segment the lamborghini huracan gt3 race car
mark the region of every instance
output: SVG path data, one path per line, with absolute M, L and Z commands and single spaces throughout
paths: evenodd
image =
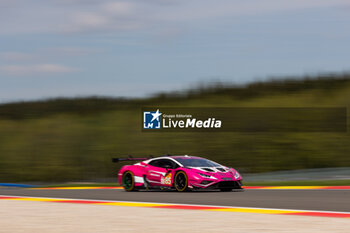
M 232 191 L 232 189 L 242 189 L 242 177 L 235 169 L 226 167 L 217 163 L 204 158 L 184 155 L 185 156 L 164 156 L 150 159 L 146 158 L 117 158 L 113 159 L 114 162 L 125 161 L 141 161 L 133 165 L 126 165 L 122 167 L 118 173 L 118 182 L 123 186 L 126 191 L 136 191 L 142 189 L 173 189 L 180 192 L 188 190 L 203 189 L 218 189 L 222 191 Z

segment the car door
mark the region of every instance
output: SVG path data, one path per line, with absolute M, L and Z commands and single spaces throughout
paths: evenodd
M 166 186 L 172 186 L 174 174 L 174 169 L 178 167 L 179 166 L 172 161 L 173 160 L 167 159 L 162 159 L 162 161 L 160 161 L 160 167 L 162 167 L 163 168 L 165 173 L 161 179 L 161 185 Z
M 155 186 L 160 186 L 161 184 L 161 178 L 165 175 L 166 171 L 164 171 L 165 169 L 161 167 L 161 163 L 160 159 L 155 159 L 148 163 L 148 170 L 146 174 L 146 178 L 150 185 Z
M 171 186 L 172 184 L 173 172 L 175 165 L 175 163 L 169 159 L 155 159 L 157 160 L 152 160 L 148 165 L 148 171 L 146 175 L 147 181 L 153 186 Z

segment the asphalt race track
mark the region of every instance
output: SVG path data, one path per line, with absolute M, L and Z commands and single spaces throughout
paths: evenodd
M 106 200 L 124 201 L 147 202 L 186 204 L 212 205 L 250 207 L 310 210 L 337 211 L 350 212 L 350 190 L 248 190 L 236 192 L 227 192 L 211 191 L 205 192 L 201 191 L 180 193 L 171 191 L 151 191 L 125 192 L 124 190 L 110 189 L 95 189 L 63 190 L 41 190 L 17 188 L 0 188 L 0 195 L 22 196 L 43 197 L 68 198 L 83 199 Z

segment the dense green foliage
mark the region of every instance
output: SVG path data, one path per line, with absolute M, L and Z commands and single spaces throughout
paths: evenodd
M 219 84 L 178 93 L 159 94 L 151 98 L 139 99 L 122 99 L 97 97 L 68 99 L 55 99 L 31 102 L 19 102 L 0 105 L 0 182 L 21 181 L 79 181 L 116 176 L 119 165 L 110 163 L 112 157 L 131 154 L 137 156 L 171 154 L 187 154 L 203 156 L 227 165 L 233 166 L 244 172 L 258 172 L 295 169 L 350 166 L 350 133 L 141 133 L 141 107 L 146 106 L 169 107 L 173 106 L 190 107 L 350 107 L 350 75 L 345 74 L 301 79 L 255 83 L 242 87 Z

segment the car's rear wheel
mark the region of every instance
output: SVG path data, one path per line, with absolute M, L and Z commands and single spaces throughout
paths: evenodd
M 177 191 L 182 192 L 187 190 L 188 184 L 188 179 L 186 173 L 182 171 L 178 171 L 180 172 L 176 173 L 174 180 L 174 186 Z
M 130 171 L 128 171 L 124 173 L 122 179 L 122 184 L 125 190 L 128 191 L 135 191 L 135 187 L 134 176 L 132 172 Z

